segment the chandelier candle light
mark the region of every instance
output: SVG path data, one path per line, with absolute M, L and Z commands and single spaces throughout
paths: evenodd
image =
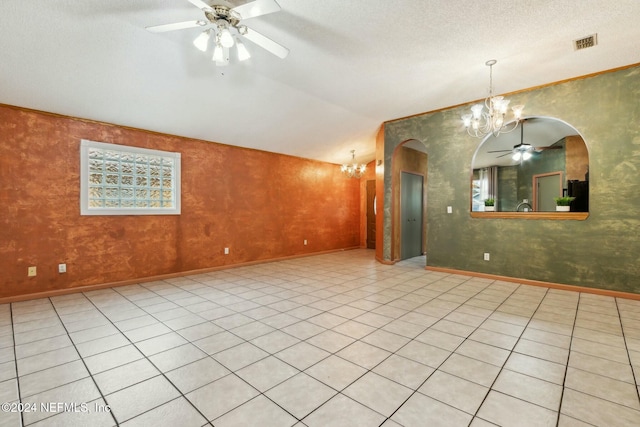
M 476 104 L 471 107 L 471 114 L 466 114 L 462 116 L 463 123 L 470 136 L 482 138 L 492 133 L 496 137 L 501 133 L 507 133 L 516 129 L 521 120 L 524 105 L 516 105 L 512 107 L 513 118 L 513 122 L 505 126 L 510 101 L 501 96 L 493 96 L 492 67 L 498 62 L 495 60 L 489 60 L 485 64 L 490 67 L 490 71 L 489 94 L 484 103 Z
M 355 150 L 351 150 L 352 158 L 352 164 L 343 164 L 341 167 L 341 172 L 351 178 L 361 178 L 364 173 L 366 169 L 366 164 L 357 164 L 355 161 Z

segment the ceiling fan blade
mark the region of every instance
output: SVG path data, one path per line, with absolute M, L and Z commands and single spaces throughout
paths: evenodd
M 502 155 L 495 157 L 498 158 L 504 157 L 510 154 L 512 153 L 510 152 L 508 153 L 506 153 Z M 510 149 L 509 151 L 511 151 Z
M 487 153 L 491 153 L 506 152 L 510 152 L 514 150 L 510 149 L 508 150 L 501 150 L 487 151 Z
M 231 10 L 238 13 L 242 19 L 247 19 L 272 13 L 281 10 L 279 4 L 274 0 L 255 0 L 255 1 L 244 4 L 236 7 Z M 193 2 L 199 0 L 188 0 Z
M 201 0 L 187 0 L 192 4 L 200 9 L 211 9 L 211 6 Z
M 247 27 L 246 32 L 243 36 L 254 43 L 282 59 L 287 57 L 289 53 L 289 49 L 279 44 L 267 37 Z
M 207 22 L 203 20 L 199 20 L 195 21 L 188 21 L 170 24 L 159 25 L 155 26 L 146 27 L 145 29 L 151 32 L 158 33 L 177 30 L 199 27 L 207 25 Z

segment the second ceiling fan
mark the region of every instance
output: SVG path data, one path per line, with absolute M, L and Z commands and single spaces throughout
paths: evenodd
M 210 39 L 214 39 L 214 46 L 213 59 L 218 66 L 228 65 L 230 48 L 237 46 L 237 60 L 241 61 L 249 58 L 250 54 L 239 38 L 243 37 L 278 57 L 284 59 L 289 54 L 289 49 L 241 23 L 241 21 L 279 11 L 281 8 L 275 0 L 257 0 L 234 7 L 229 6 L 222 1 L 217 0 L 217 4 L 210 5 L 201 0 L 187 0 L 191 3 L 202 10 L 205 19 L 146 27 L 148 31 L 158 33 L 200 27 L 206 28 L 194 41 L 194 45 L 199 49 L 205 52 L 208 48 Z
M 495 153 L 506 152 L 506 153 L 496 157 L 498 158 L 503 157 L 512 154 L 512 159 L 517 162 L 520 162 L 528 160 L 531 158 L 534 152 L 540 152 L 544 150 L 553 149 L 560 149 L 564 147 L 555 145 L 543 147 L 535 147 L 528 143 L 524 143 L 524 125 L 527 121 L 533 119 L 522 119 L 522 123 L 520 127 L 521 132 L 520 139 L 520 143 L 513 146 L 513 149 L 509 150 L 500 150 L 488 151 L 488 153 Z

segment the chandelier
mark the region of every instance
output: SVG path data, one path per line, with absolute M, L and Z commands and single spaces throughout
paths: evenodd
M 490 134 L 497 136 L 502 133 L 507 133 L 516 129 L 521 121 L 522 111 L 525 105 L 516 105 L 511 108 L 513 116 L 511 124 L 505 125 L 511 120 L 507 120 L 507 114 L 510 101 L 501 96 L 493 96 L 492 67 L 498 62 L 495 60 L 488 60 L 485 65 L 490 66 L 490 71 L 489 94 L 483 103 L 476 104 L 471 107 L 471 114 L 466 114 L 462 116 L 463 123 L 469 135 L 475 137 L 482 138 Z
M 364 173 L 366 169 L 366 164 L 357 164 L 355 161 L 355 150 L 351 150 L 352 158 L 352 164 L 343 164 L 340 171 L 348 177 L 353 178 L 360 178 Z

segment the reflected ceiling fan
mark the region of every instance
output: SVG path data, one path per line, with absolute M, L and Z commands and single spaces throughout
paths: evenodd
M 495 158 L 500 158 L 511 154 L 514 161 L 519 162 L 525 161 L 530 159 L 535 151 L 537 153 L 549 149 L 560 149 L 564 147 L 560 146 L 555 146 L 555 145 L 544 147 L 535 147 L 528 143 L 524 143 L 524 124 L 530 119 L 522 119 L 520 143 L 513 146 L 513 149 L 507 150 L 499 150 L 489 151 L 486 153 L 495 153 L 506 152 L 506 153 L 498 156 Z
M 227 6 L 225 1 L 213 0 L 216 4 L 210 5 L 201 0 L 187 0 L 203 11 L 205 19 L 145 27 L 148 31 L 158 33 L 199 27 L 206 28 L 194 41 L 194 45 L 201 51 L 207 51 L 210 38 L 214 41 L 213 61 L 219 66 L 228 65 L 230 48 L 236 45 L 238 61 L 243 61 L 251 56 L 241 40 L 242 36 L 276 56 L 283 59 L 288 55 L 289 49 L 241 23 L 242 21 L 282 10 L 276 0 L 257 0 L 234 7 Z

